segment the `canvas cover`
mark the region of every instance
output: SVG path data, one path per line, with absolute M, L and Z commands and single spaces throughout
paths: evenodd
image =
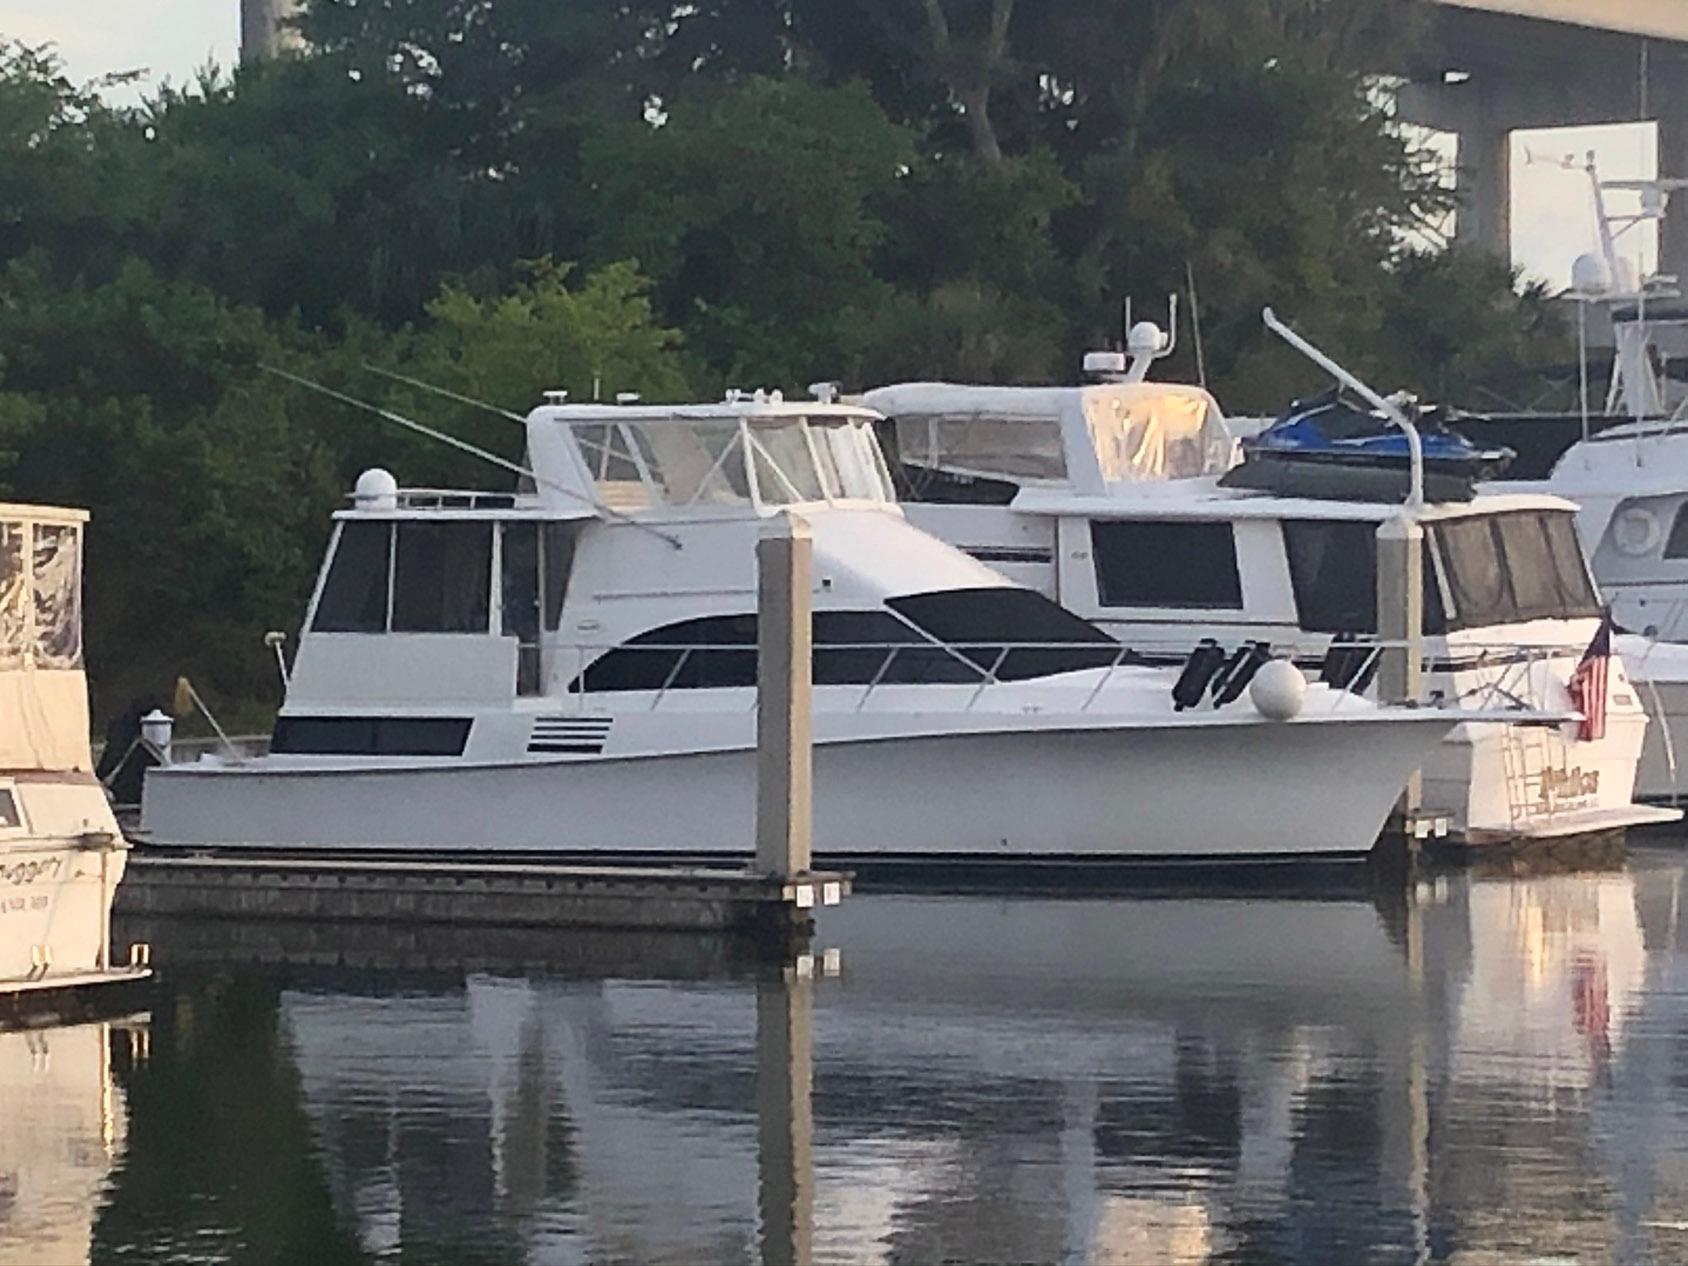
M 1111 483 L 1141 483 L 1221 474 L 1233 465 L 1236 449 L 1213 399 L 1201 389 L 1168 384 L 1146 383 L 1088 389 L 1084 394 L 1084 418 L 1104 481 Z
M 934 383 L 901 385 L 868 392 L 862 400 L 895 422 L 900 459 L 905 463 L 962 474 L 1034 483 L 1088 482 L 1094 479 L 1084 448 L 1089 447 L 1104 483 L 1143 483 L 1219 474 L 1231 467 L 1239 456 L 1216 401 L 1200 387 L 1161 383 L 1116 383 L 1064 388 L 976 387 Z
M 0 771 L 80 770 L 89 768 L 87 688 L 82 666 L 81 585 L 81 515 L 41 512 L 49 517 L 31 518 L 26 507 L 0 507 Z

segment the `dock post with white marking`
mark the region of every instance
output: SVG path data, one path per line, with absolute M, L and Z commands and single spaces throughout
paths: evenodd
M 1382 704 L 1417 703 L 1423 691 L 1423 559 L 1425 535 L 1422 525 L 1404 513 L 1382 521 L 1376 533 L 1377 563 L 1377 626 L 1381 649 L 1378 677 L 1378 700 Z M 1406 784 L 1397 813 L 1410 845 L 1417 844 L 1416 826 L 1423 808 L 1422 776 L 1416 769 Z
M 757 547 L 759 583 L 757 732 L 757 866 L 761 872 L 787 878 L 807 873 L 811 867 L 812 817 L 812 536 L 807 522 L 788 512 L 767 521 Z

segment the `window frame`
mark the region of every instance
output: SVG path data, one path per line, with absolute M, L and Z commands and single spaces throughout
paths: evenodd
M 1221 518 L 1127 518 L 1111 516 L 1107 518 L 1091 518 L 1086 523 L 1091 565 L 1098 607 L 1104 611 L 1240 613 L 1248 609 L 1235 521 Z M 1224 586 L 1226 600 L 1217 602 L 1204 600 L 1130 600 L 1111 594 L 1105 567 L 1105 555 L 1116 552 L 1104 549 L 1097 530 L 1144 528 L 1174 532 L 1185 530 L 1222 529 L 1229 543 L 1230 584 Z

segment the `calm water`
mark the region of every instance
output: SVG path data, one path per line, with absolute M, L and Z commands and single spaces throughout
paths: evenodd
M 0 1035 L 0 1261 L 569 1262 L 1688 1262 L 1688 869 L 1680 852 L 1639 853 L 1627 869 L 1527 878 L 1456 877 L 1403 900 L 1018 900 L 860 896 L 824 920 L 820 945 L 837 949 L 837 974 L 754 969 L 709 944 L 310 929 L 150 928 L 159 958 L 178 964 L 145 1013 L 117 1022 Z M 235 931 L 249 965 L 217 965 Z

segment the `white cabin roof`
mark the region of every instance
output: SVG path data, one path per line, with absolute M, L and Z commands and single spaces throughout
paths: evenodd
M 1400 503 L 1348 501 L 1284 497 L 1247 490 L 1221 488 L 1216 478 L 1175 480 L 1115 491 L 1109 495 L 1087 495 L 1060 489 L 1026 487 L 1016 496 L 1010 508 L 1021 513 L 1072 516 L 1163 518 L 1202 520 L 1316 520 L 1381 522 L 1395 517 L 1407 509 Z M 1432 503 L 1419 508 L 1412 516 L 1422 523 L 1525 510 L 1577 511 L 1576 503 L 1558 496 L 1524 492 L 1480 493 L 1470 502 Z
M 32 504 L 0 502 L 0 520 L 15 522 L 27 522 L 57 524 L 82 524 L 89 520 L 89 512 L 81 509 Z
M 604 404 L 600 403 L 545 405 L 537 406 L 529 415 L 529 421 L 553 421 L 567 424 L 617 422 L 631 422 L 644 424 L 683 423 L 705 420 L 773 420 L 794 418 L 876 420 L 881 416 L 871 409 L 852 405 L 814 401 L 761 400 L 745 397 L 740 399 L 707 404 Z

